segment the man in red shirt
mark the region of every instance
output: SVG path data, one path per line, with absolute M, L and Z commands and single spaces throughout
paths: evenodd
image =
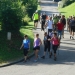
M 60 34 L 60 40 L 61 38 L 61 37 L 64 26 L 61 20 L 59 20 L 58 24 L 57 22 L 57 26 L 58 38 L 59 36 Z

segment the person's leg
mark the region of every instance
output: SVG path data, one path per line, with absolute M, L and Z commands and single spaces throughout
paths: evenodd
M 24 50 L 24 60 L 26 63 L 28 52 L 27 50 Z
M 46 51 L 47 51 L 47 47 L 48 46 L 44 45 L 44 54 L 41 58 L 45 59 Z
M 50 43 L 48 46 L 49 58 L 51 58 L 52 54 L 51 47 Z
M 54 54 L 54 59 L 56 62 L 56 52 L 58 48 L 58 45 L 55 45 Z
M 72 39 L 74 39 L 74 31 L 75 31 L 73 27 L 72 35 Z
M 38 53 L 40 49 L 40 47 L 38 45 L 35 50 L 35 63 L 37 61 L 38 57 Z
M 61 41 L 62 30 L 60 32 L 60 39 Z
M 58 36 L 59 38 L 59 30 L 57 31 L 58 33 L 57 32 Z
M 72 36 L 72 26 L 70 29 L 70 40 Z
M 63 34 L 63 39 L 64 37 L 64 28 L 62 32 Z
M 56 51 L 57 49 L 55 45 L 53 45 L 54 56 L 54 60 L 56 60 Z

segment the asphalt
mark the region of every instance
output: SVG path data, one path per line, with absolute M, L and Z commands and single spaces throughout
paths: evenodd
M 75 68 L 75 40 L 71 40 L 69 37 L 69 32 L 67 32 L 66 28 L 65 31 L 64 39 L 61 40 L 61 44 L 60 47 L 57 52 L 57 61 L 54 61 L 53 59 L 53 55 L 52 58 L 49 58 L 49 55 L 47 51 L 46 56 L 46 58 L 45 59 L 41 59 L 41 58 L 36 62 L 34 62 L 34 58 L 36 57 L 33 56 L 30 61 L 26 62 L 27 63 L 21 62 L 17 63 L 13 65 L 1 68 L 0 70 L 0 74 L 3 75 L 72 75 L 70 74 L 75 75 L 75 70 L 74 72 Z M 47 14 L 51 16 L 54 12 L 54 14 L 58 14 L 59 12 L 57 9 L 57 3 L 54 2 L 50 0 L 41 0 L 41 5 L 42 11 L 40 12 L 42 12 L 46 11 L 46 15 Z M 41 31 L 40 27 L 41 27 L 39 22 L 37 29 L 38 30 L 33 30 L 34 34 L 39 33 L 41 39 L 43 42 L 43 36 L 44 32 L 42 31 Z M 44 51 L 43 49 L 43 45 L 41 45 L 41 48 L 39 53 L 40 57 L 42 56 Z

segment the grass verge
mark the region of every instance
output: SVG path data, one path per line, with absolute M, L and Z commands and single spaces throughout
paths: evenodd
M 27 34 L 28 35 L 30 40 L 31 40 L 31 49 L 29 53 L 29 55 L 32 51 L 32 49 L 33 45 L 32 47 L 33 43 L 32 45 L 33 41 L 33 36 L 34 38 L 32 30 L 33 28 L 33 22 L 29 22 L 29 25 L 23 26 L 21 27 L 20 31 L 21 32 L 16 34 L 16 33 L 13 34 L 12 32 L 12 36 L 11 41 L 8 41 L 7 38 L 7 33 L 2 31 L 0 31 L 0 64 L 3 63 L 5 63 L 9 61 L 13 61 L 19 58 L 22 58 L 23 56 L 23 50 L 19 50 L 20 46 L 21 46 L 24 34 Z
M 59 11 L 61 12 L 65 12 L 61 14 L 63 14 L 67 17 L 74 15 L 75 17 L 75 2 L 70 5 L 63 8 L 60 8 Z

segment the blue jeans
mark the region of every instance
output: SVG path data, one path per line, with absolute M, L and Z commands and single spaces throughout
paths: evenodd
M 62 34 L 62 30 L 58 30 L 57 33 L 58 31 L 58 37 L 61 39 Z M 59 37 L 59 36 L 60 36 L 61 37 Z

